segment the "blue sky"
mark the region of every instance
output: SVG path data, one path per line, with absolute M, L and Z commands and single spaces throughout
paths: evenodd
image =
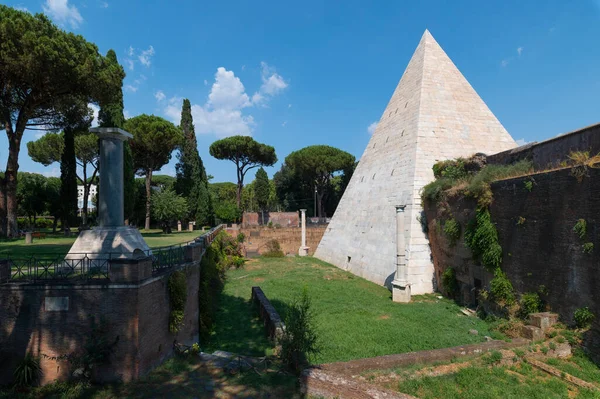
M 232 181 L 236 178 L 233 163 L 212 159 L 207 149 L 214 140 L 233 134 L 250 134 L 257 140 L 274 146 L 281 162 L 267 170 L 271 176 L 290 152 L 312 144 L 330 144 L 360 157 L 370 137 L 368 127 L 380 117 L 426 27 L 516 140 L 538 141 L 600 121 L 600 45 L 600 0 L 496 1 L 330 1 L 326 2 L 240 1 L 227 2 L 112 0 L 8 0 L 10 6 L 48 14 L 57 24 L 97 44 L 102 53 L 114 48 L 127 73 L 124 85 L 126 117 L 144 113 L 160 115 L 178 123 L 182 97 L 191 99 L 200 153 L 213 181 Z M 21 149 L 20 170 L 58 175 L 58 164 L 45 168 L 28 158 L 25 143 L 35 139 L 36 132 L 27 132 Z M 5 167 L 7 152 L 6 136 L 0 135 L 0 166 Z M 174 175 L 175 156 L 162 172 Z

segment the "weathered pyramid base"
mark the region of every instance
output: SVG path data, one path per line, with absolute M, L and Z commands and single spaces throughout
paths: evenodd
M 96 227 L 90 230 L 81 231 L 77 239 L 67 254 L 66 259 L 74 259 L 81 258 L 85 253 L 89 257 L 99 256 L 103 257 L 108 256 L 111 258 L 134 258 L 140 256 L 146 256 L 150 254 L 150 249 L 137 228 L 126 226 L 119 227 Z

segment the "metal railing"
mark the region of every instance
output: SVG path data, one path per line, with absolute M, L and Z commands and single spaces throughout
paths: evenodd
M 45 253 L 40 253 L 27 256 L 20 256 L 16 257 L 0 255 L 0 267 L 8 267 L 9 273 L 8 280 L 15 282 L 63 281 L 93 281 L 110 280 L 110 274 L 111 262 L 117 259 L 123 259 L 123 253 L 73 253 L 67 254 Z M 131 254 L 131 258 L 141 258 L 150 257 L 152 261 L 152 274 L 157 274 L 186 262 L 186 245 L 200 245 L 202 255 L 218 233 L 223 229 L 223 225 L 219 225 L 191 241 L 175 245 L 155 248 L 151 249 L 139 254 Z

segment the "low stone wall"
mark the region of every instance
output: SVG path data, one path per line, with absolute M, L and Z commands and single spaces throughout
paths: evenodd
M 226 229 L 227 232 L 235 236 L 240 233 L 244 234 L 246 239 L 244 244 L 249 257 L 255 254 L 259 255 L 265 252 L 267 243 L 272 240 L 277 240 L 279 243 L 283 252 L 287 255 L 289 254 L 293 255 L 298 254 L 298 250 L 301 245 L 301 227 L 287 228 L 278 228 L 258 227 L 256 228 L 242 228 L 238 230 Z M 315 226 L 307 227 L 306 234 L 307 245 L 309 248 L 309 255 L 313 255 L 327 227 L 326 225 Z
M 251 301 L 257 306 L 261 320 L 263 321 L 267 334 L 271 340 L 278 341 L 281 337 L 285 328 L 285 326 L 281 319 L 281 318 L 260 287 L 252 287 Z
M 298 212 L 244 212 L 242 220 L 242 227 L 249 227 L 263 225 L 267 226 L 270 222 L 273 226 L 286 227 L 298 227 L 300 222 Z
M 173 354 L 175 343 L 190 345 L 199 340 L 199 312 L 198 292 L 200 284 L 200 267 L 203 245 L 190 243 L 185 249 L 186 262 L 153 276 L 151 258 L 111 262 L 108 279 L 79 282 L 72 280 L 52 281 L 41 283 L 0 282 L 0 385 L 11 384 L 13 377 L 13 372 L 27 352 L 41 358 L 42 375 L 41 384 L 68 379 L 75 371 L 65 355 L 81 355 L 96 326 L 105 325 L 106 331 L 104 337 L 110 342 L 115 342 L 108 364 L 100 366 L 93 371 L 93 379 L 100 382 L 115 381 L 128 381 L 139 378 Z M 187 299 L 184 309 L 184 322 L 178 333 L 170 333 L 169 328 L 170 302 L 168 291 L 168 280 L 173 271 L 184 271 L 186 275 Z M 7 271 L 0 267 L 0 280 Z M 213 237 L 206 237 L 207 243 Z

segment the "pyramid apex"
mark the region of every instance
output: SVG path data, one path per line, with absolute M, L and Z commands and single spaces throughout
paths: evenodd
M 431 41 L 436 42 L 432 35 L 428 29 L 425 29 L 421 39 L 421 42 L 426 42 Z

